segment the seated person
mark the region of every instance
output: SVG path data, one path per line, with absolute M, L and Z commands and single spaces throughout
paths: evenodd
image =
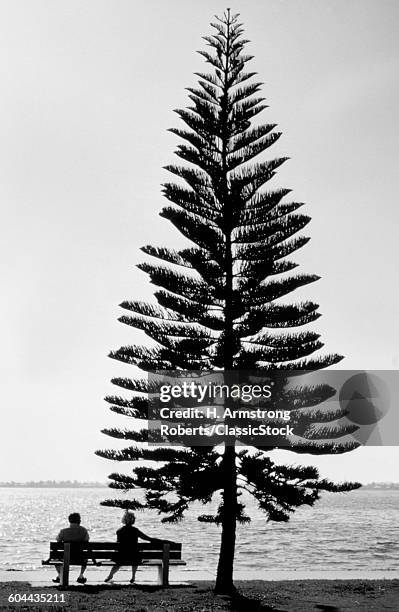
M 69 527 L 61 529 L 57 537 L 57 541 L 72 544 L 71 549 L 71 554 L 70 563 L 82 566 L 81 567 L 80 572 L 76 582 L 84 584 L 88 580 L 83 576 L 87 566 L 87 554 L 83 549 L 83 544 L 89 542 L 89 535 L 87 529 L 80 525 L 81 518 L 79 513 L 71 513 L 68 518 L 69 522 Z M 61 564 L 55 566 L 58 576 L 52 580 L 57 583 L 60 582 Z
M 126 511 L 122 518 L 122 522 L 124 526 L 117 530 L 118 552 L 115 557 L 115 564 L 111 569 L 109 575 L 105 578 L 104 582 L 110 582 L 115 574 L 122 565 L 130 565 L 132 569 L 132 577 L 129 583 L 134 584 L 138 564 L 141 562 L 141 557 L 138 542 L 138 538 L 152 542 L 159 542 L 160 540 L 156 538 L 152 538 L 146 535 L 134 526 L 135 521 L 135 517 L 134 513 L 130 511 Z

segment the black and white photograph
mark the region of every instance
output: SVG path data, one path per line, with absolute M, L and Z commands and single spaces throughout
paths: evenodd
M 399 610 L 399 329 L 398 282 L 399 4 L 394 0 L 250 0 L 232 5 L 216 0 L 113 0 L 0 0 L 0 165 L 2 309 L 0 468 L 0 610 L 87 612 L 257 612 L 364 611 Z

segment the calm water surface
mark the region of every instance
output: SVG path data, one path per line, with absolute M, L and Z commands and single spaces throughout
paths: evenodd
M 399 569 L 399 491 L 360 490 L 345 494 L 325 494 L 316 507 L 299 509 L 287 524 L 267 523 L 262 514 L 250 501 L 248 512 L 252 518 L 251 524 L 238 527 L 236 568 L 242 570 L 261 569 L 288 570 L 376 570 Z M 121 511 L 113 508 L 101 507 L 98 502 L 114 494 L 106 489 L 76 489 L 0 488 L 0 569 L 34 569 L 40 567 L 41 560 L 48 557 L 48 543 L 66 523 L 66 518 L 71 511 L 79 511 L 82 515 L 82 524 L 89 529 L 92 540 L 115 540 L 115 530 L 120 526 Z M 191 569 L 216 570 L 219 542 L 219 527 L 198 522 L 195 517 L 202 512 L 210 513 L 210 506 L 205 510 L 198 505 L 189 511 L 185 520 L 177 525 L 161 524 L 159 516 L 154 513 L 137 513 L 137 527 L 151 535 L 183 542 L 183 556 Z

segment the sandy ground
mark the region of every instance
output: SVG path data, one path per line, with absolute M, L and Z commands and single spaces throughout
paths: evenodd
M 237 581 L 238 594 L 232 598 L 216 596 L 212 592 L 213 583 L 205 581 L 179 586 L 173 586 L 167 589 L 146 585 L 132 587 L 123 585 L 109 585 L 73 586 L 64 591 L 54 587 L 35 587 L 23 582 L 9 582 L 0 584 L 0 610 L 9 611 L 17 609 L 21 611 L 40 612 L 47 610 L 54 612 L 149 612 L 200 612 L 233 610 L 241 612 L 271 611 L 308 612 L 312 610 L 337 611 L 360 611 L 399 610 L 399 580 L 313 580 L 269 582 L 255 581 Z M 8 596 L 15 593 L 64 595 L 66 603 L 48 603 L 36 604 L 32 602 L 8 603 Z

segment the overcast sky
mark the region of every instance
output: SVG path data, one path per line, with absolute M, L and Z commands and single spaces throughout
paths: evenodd
M 111 376 L 132 374 L 129 368 L 107 358 L 108 351 L 136 340 L 135 332 L 117 322 L 118 304 L 125 298 L 148 298 L 152 291 L 144 274 L 133 268 L 142 258 L 137 248 L 146 243 L 176 245 L 181 240 L 173 227 L 157 215 L 163 203 L 159 188 L 167 176 L 161 167 L 172 161 L 176 138 L 166 129 L 180 124 L 172 109 L 188 104 L 186 87 L 195 85 L 193 72 L 205 68 L 197 53 L 215 12 L 221 13 L 227 6 L 222 1 L 131 0 L 1 0 L 0 7 L 0 200 L 2 208 L 0 259 L 3 293 L 1 305 L 1 385 L 0 480 L 54 479 L 104 479 L 116 466 L 93 455 L 95 449 L 119 445 L 99 432 L 103 426 L 126 426 L 125 419 L 109 412 L 102 397 L 112 390 Z M 241 14 L 254 58 L 251 67 L 259 73 L 268 107 L 261 120 L 278 124 L 284 135 L 269 153 L 273 156 L 289 155 L 291 159 L 279 170 L 278 185 L 292 188 L 294 199 L 307 202 L 312 240 L 296 257 L 305 271 L 322 275 L 322 280 L 296 294 L 319 302 L 324 316 L 316 323 L 328 350 L 346 355 L 342 369 L 395 369 L 399 368 L 397 264 L 398 209 L 397 205 L 399 56 L 397 30 L 399 7 L 397 0 L 288 0 L 248 0 L 230 7 Z M 398 448 L 364 448 L 344 456 L 310 459 L 328 476 L 366 480 L 397 480 Z M 290 461 L 299 461 L 296 455 L 281 453 Z

